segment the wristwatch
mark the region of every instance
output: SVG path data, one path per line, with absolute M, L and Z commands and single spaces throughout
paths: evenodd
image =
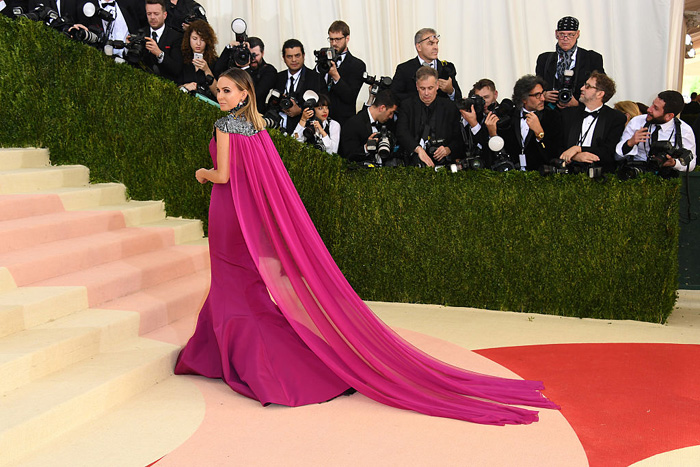
M 162 52 L 159 54 L 157 58 L 159 61 L 163 59 L 164 57 L 164 51 L 160 51 Z
M 538 140 L 542 140 L 543 139 L 545 135 L 544 131 L 543 131 L 539 133 L 538 133 L 535 135 Z

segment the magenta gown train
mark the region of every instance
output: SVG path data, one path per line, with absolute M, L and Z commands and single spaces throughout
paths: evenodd
M 230 115 L 217 122 L 218 128 L 228 128 L 230 141 L 231 175 L 228 184 L 213 184 L 209 216 L 209 241 L 211 261 L 211 289 L 199 315 L 195 332 L 180 354 L 175 370 L 176 374 L 194 374 L 223 379 L 232 389 L 265 405 L 272 403 L 293 406 L 323 402 L 341 394 L 351 387 L 368 397 L 386 405 L 432 415 L 494 425 L 531 423 L 538 419 L 538 412 L 506 404 L 559 408 L 538 391 L 544 388 L 540 382 L 494 377 L 464 370 L 436 360 L 408 343 L 376 317 L 350 286 L 328 252 L 309 217 L 267 132 L 255 132 L 249 123 Z M 216 142 L 212 140 L 209 150 L 216 165 Z

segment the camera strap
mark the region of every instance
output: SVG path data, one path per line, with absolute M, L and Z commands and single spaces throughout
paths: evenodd
M 584 143 L 589 133 L 594 126 L 598 118 L 599 114 L 595 114 L 590 124 L 586 130 L 584 134 L 583 129 L 583 122 L 582 122 L 580 134 L 579 135 L 578 146 L 583 147 L 583 143 Z

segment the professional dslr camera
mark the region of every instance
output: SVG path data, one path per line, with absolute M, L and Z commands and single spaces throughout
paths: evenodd
M 304 139 L 306 143 L 311 145 L 320 150 L 325 152 L 325 147 L 320 136 L 316 133 L 316 129 L 314 125 L 314 122 L 319 120 L 314 116 L 307 120 L 303 133 Z M 318 94 L 311 90 L 307 90 L 302 97 L 302 102 L 300 105 L 302 113 L 309 109 L 313 110 L 317 106 L 319 98 Z
M 124 58 L 129 64 L 135 65 L 141 62 L 146 57 L 147 51 L 146 46 L 147 42 L 146 38 L 151 36 L 143 30 L 129 36 L 129 42 L 125 45 L 126 51 Z
M 504 172 L 517 169 L 515 165 L 510 159 L 508 155 L 504 150 L 505 143 L 502 137 L 498 136 L 490 137 L 488 144 L 489 148 L 494 154 L 493 161 L 491 167 L 492 170 L 499 172 Z
M 338 55 L 335 49 L 331 47 L 322 48 L 313 52 L 316 59 L 316 63 L 318 71 L 322 76 L 326 74 L 331 70 L 332 63 L 336 62 Z
M 561 84 L 558 95 L 558 102 L 563 105 L 568 104 L 573 97 L 574 79 L 574 70 L 564 70 L 564 75 L 561 79 Z
M 459 110 L 464 110 L 470 112 L 473 105 L 474 111 L 476 114 L 477 121 L 482 121 L 486 107 L 485 101 L 483 97 L 475 94 L 470 93 L 469 97 L 458 99 L 455 100 L 455 104 Z
M 377 94 L 385 89 L 389 89 L 392 83 L 392 78 L 387 76 L 383 76 L 378 79 L 374 76 L 370 76 L 367 72 L 363 72 L 363 83 L 370 85 L 369 94 L 366 104 L 368 107 L 373 104 Z
M 567 163 L 564 159 L 556 158 L 551 160 L 540 168 L 540 172 L 543 176 L 553 174 L 577 174 L 581 173 L 585 174 L 592 179 L 599 179 L 603 177 L 603 172 L 601 167 L 593 163 L 577 162 L 575 161 Z
M 375 136 L 367 141 L 367 150 L 373 160 L 365 162 L 365 166 L 381 167 L 382 166 L 393 167 L 401 165 L 400 159 L 394 156 L 394 149 L 396 141 L 395 137 L 385 124 L 382 124 Z
M 195 4 L 194 7 L 183 20 L 183 24 L 184 23 L 189 25 L 192 22 L 196 20 L 202 20 L 208 23 L 206 16 L 206 12 L 204 8 L 197 2 L 192 2 Z M 182 32 L 184 31 L 179 31 Z
M 263 118 L 266 123 L 266 128 L 279 128 L 282 120 L 282 118 L 279 113 L 292 107 L 293 107 L 294 103 L 293 99 L 287 96 L 280 90 L 272 89 L 268 97 L 266 111 L 263 115 Z
M 235 39 L 239 44 L 231 48 L 228 66 L 230 68 L 239 68 L 248 65 L 253 58 L 254 58 L 245 42 L 247 41 L 248 37 L 246 33 L 247 29 L 247 23 L 241 18 L 237 18 L 232 21 L 231 26 L 232 31 L 235 33 Z
M 447 158 L 443 158 L 443 159 L 439 161 L 435 159 L 435 153 L 440 147 L 445 145 L 445 139 L 441 138 L 437 138 L 429 137 L 425 144 L 425 150 L 428 155 L 434 162 L 436 166 L 440 165 L 441 166 L 445 165 L 448 161 L 447 162 Z
M 683 148 L 676 148 L 668 141 L 657 141 L 651 144 L 647 157 L 647 161 L 649 165 L 650 169 L 657 171 L 661 169 L 666 161 L 666 155 L 668 155 L 675 159 L 679 160 L 683 166 L 687 166 L 693 159 L 693 155 L 690 150 Z

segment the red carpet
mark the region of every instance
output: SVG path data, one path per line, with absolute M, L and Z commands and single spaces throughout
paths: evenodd
M 700 345 L 652 344 L 560 344 L 501 348 L 479 350 L 478 353 L 501 364 L 526 379 L 541 380 L 545 382 L 547 396 L 562 406 L 562 413 L 576 432 L 586 452 L 591 466 L 626 466 L 657 454 L 700 444 Z

